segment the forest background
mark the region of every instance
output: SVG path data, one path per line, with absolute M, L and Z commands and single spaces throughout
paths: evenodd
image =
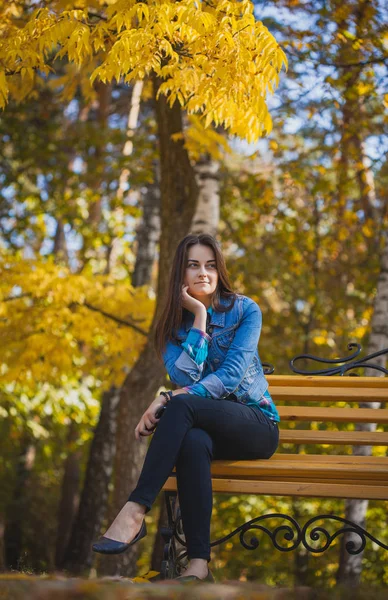
M 160 566 L 161 542 L 150 535 L 122 558 L 97 560 L 91 555 L 90 544 L 124 500 L 136 478 L 146 449 L 127 436 L 160 388 L 171 385 L 155 358 L 150 337 L 177 241 L 190 231 L 215 233 L 220 241 L 236 291 L 256 299 L 264 313 L 259 355 L 274 366 L 277 374 L 289 373 L 289 360 L 303 351 L 330 358 L 345 355 L 348 342 L 357 341 L 369 352 L 388 346 L 388 299 L 378 292 L 388 277 L 387 215 L 387 64 L 386 9 L 382 1 L 338 0 L 254 2 L 254 16 L 272 32 L 288 59 L 288 73 L 282 73 L 276 95 L 268 100 L 274 126 L 260 103 L 260 119 L 230 102 L 234 73 L 221 65 L 216 73 L 227 89 L 213 90 L 214 111 L 204 89 L 191 93 L 187 71 L 179 71 L 169 104 L 155 92 L 161 82 L 148 75 L 144 57 L 124 82 L 113 61 L 91 81 L 90 76 L 103 60 L 92 30 L 100 23 L 109 42 L 112 5 L 117 5 L 115 28 L 121 32 L 150 19 L 151 2 L 137 4 L 136 12 L 125 14 L 131 2 L 26 1 L 1 2 L 0 95 L 1 104 L 0 211 L 0 417 L 0 568 L 39 573 L 62 569 L 75 574 L 139 574 Z M 327 588 L 341 581 L 388 585 L 388 559 L 372 545 L 353 563 L 338 544 L 322 555 L 278 552 L 263 538 L 259 551 L 251 552 L 232 542 L 214 550 L 214 571 L 224 578 L 254 579 L 273 585 L 310 584 Z M 367 513 L 368 531 L 387 541 L 388 525 L 383 503 L 346 503 L 342 500 L 292 499 L 285 497 L 231 497 L 215 496 L 212 535 L 219 538 L 244 521 L 269 511 L 307 518 L 320 512 L 341 514 L 357 509 L 360 524 Z M 188 22 L 205 36 L 211 26 L 212 6 L 231 15 L 249 14 L 250 2 L 204 2 L 201 19 L 188 1 Z M 27 31 L 40 40 L 35 49 L 11 45 L 38 7 L 42 12 L 34 15 L 42 27 Z M 192 57 L 179 42 L 164 48 L 166 76 L 173 57 L 190 68 Z M 249 60 L 237 74 L 246 92 L 257 74 Z M 73 22 L 60 20 L 64 10 L 86 11 L 86 19 L 75 32 Z M 220 43 L 227 59 L 236 49 L 237 30 Z M 146 518 L 151 535 L 157 532 L 161 501 Z M 141 38 L 127 38 L 127 51 L 144 52 Z M 283 60 L 281 53 L 267 83 L 277 79 Z M 48 39 L 44 39 L 49 14 L 54 15 Z M 200 67 L 205 70 L 215 57 L 206 56 Z M 159 21 L 168 29 L 168 9 Z M 329 452 L 323 445 L 314 451 Z

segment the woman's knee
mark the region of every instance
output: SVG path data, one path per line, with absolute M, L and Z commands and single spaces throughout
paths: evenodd
M 202 454 L 206 454 L 212 458 L 213 450 L 213 443 L 212 439 L 208 433 L 202 429 L 197 428 L 193 428 L 188 431 L 183 440 L 179 454 L 179 459 L 185 460 L 193 458 L 197 460 Z

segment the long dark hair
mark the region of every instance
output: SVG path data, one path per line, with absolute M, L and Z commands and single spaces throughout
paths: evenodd
M 215 257 L 218 274 L 218 283 L 213 298 L 213 306 L 216 311 L 221 312 L 226 312 L 232 309 L 237 296 L 236 293 L 232 290 L 223 255 L 219 245 L 215 238 L 209 234 L 189 234 L 181 240 L 176 250 L 171 270 L 169 284 L 165 304 L 155 328 L 154 340 L 155 348 L 158 357 L 162 360 L 162 354 L 168 340 L 176 340 L 177 332 L 183 320 L 189 311 L 182 307 L 182 299 L 181 292 L 187 265 L 187 258 L 190 247 L 196 244 L 206 245 L 213 250 Z M 230 299 L 230 303 L 226 305 L 221 304 L 221 298 L 226 299 Z

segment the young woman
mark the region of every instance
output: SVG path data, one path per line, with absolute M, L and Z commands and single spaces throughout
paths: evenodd
M 187 235 L 178 245 L 173 263 L 168 292 L 164 309 L 155 331 L 155 345 L 158 356 L 162 358 L 171 380 L 180 387 L 172 392 L 162 392 L 150 405 L 141 418 L 135 430 L 136 439 L 153 434 L 138 483 L 125 505 L 103 537 L 93 547 L 94 551 L 113 554 L 124 551 L 146 534 L 144 514 L 148 512 L 175 465 L 183 528 L 187 545 L 189 565 L 181 581 L 198 580 L 213 581 L 208 566 L 210 555 L 210 525 L 212 509 L 211 464 L 212 459 L 269 459 L 277 448 L 279 435 L 277 424 L 279 416 L 270 396 L 257 349 L 261 327 L 261 310 L 252 299 L 234 292 L 229 281 L 223 255 L 215 239 L 209 235 Z M 162 418 L 156 416 L 163 404 L 165 408 Z

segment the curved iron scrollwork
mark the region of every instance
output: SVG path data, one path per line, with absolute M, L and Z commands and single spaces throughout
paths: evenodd
M 291 551 L 299 546 L 301 539 L 301 529 L 296 521 L 292 517 L 279 513 L 274 513 L 267 515 L 263 515 L 253 519 L 243 525 L 240 526 L 229 534 L 211 543 L 211 547 L 221 544 L 238 534 L 241 545 L 248 550 L 254 550 L 258 548 L 260 544 L 260 540 L 254 535 L 247 541 L 248 534 L 254 531 L 259 531 L 266 534 L 273 544 L 276 549 L 285 552 Z M 289 524 L 277 526 L 272 532 L 266 527 L 256 524 L 266 519 L 274 519 L 274 518 L 288 521 Z M 294 542 L 286 547 L 280 544 L 281 537 L 287 542 Z
M 353 534 L 359 538 L 358 546 L 354 540 L 350 540 L 346 542 L 345 547 L 348 553 L 352 555 L 360 554 L 365 549 L 367 538 L 382 548 L 388 551 L 388 545 L 380 541 L 358 525 L 342 517 L 334 515 L 322 515 L 311 518 L 304 526 L 302 530 L 302 542 L 306 549 L 315 553 L 321 553 L 328 549 L 332 543 L 339 535 L 348 534 Z M 323 527 L 314 527 L 307 536 L 308 530 L 316 521 L 326 520 L 335 521 L 347 525 L 331 534 Z M 323 535 L 323 545 L 319 547 L 313 546 L 307 541 L 308 536 L 314 542 L 320 542 Z
M 365 549 L 367 538 L 382 548 L 388 551 L 388 545 L 380 541 L 360 526 L 342 517 L 328 514 L 313 517 L 302 527 L 290 516 L 280 513 L 271 513 L 255 518 L 240 526 L 227 535 L 212 542 L 211 547 L 217 546 L 238 535 L 241 545 L 248 550 L 256 550 L 260 545 L 260 540 L 254 535 L 248 539 L 249 534 L 258 531 L 265 534 L 269 538 L 276 549 L 282 552 L 289 552 L 295 550 L 301 544 L 309 551 L 313 553 L 322 553 L 328 549 L 338 536 L 346 534 L 353 534 L 358 537 L 358 543 L 352 539 L 346 542 L 345 547 L 348 553 L 354 555 L 359 554 Z M 312 525 L 321 521 L 344 524 L 345 526 L 331 533 L 326 527 Z M 185 541 L 181 536 L 181 519 L 179 515 L 175 528 L 174 536 L 181 546 L 185 548 Z M 269 520 L 280 519 L 287 524 L 277 525 L 272 531 L 268 528 L 257 524 L 265 520 Z M 178 564 L 188 555 L 183 549 L 176 557 Z
M 349 371 L 359 368 L 370 368 L 381 372 L 388 376 L 388 370 L 380 365 L 368 362 L 380 356 L 388 355 L 388 348 L 379 351 L 363 357 L 357 358 L 360 354 L 362 350 L 361 345 L 353 342 L 348 344 L 347 348 L 350 352 L 355 348 L 357 349 L 347 357 L 332 359 L 325 359 L 309 354 L 302 354 L 297 356 L 290 361 L 290 367 L 293 372 L 303 375 L 327 375 L 329 376 L 338 374 L 342 376 Z M 295 362 L 303 359 L 325 364 L 336 365 L 332 367 L 324 369 L 306 370 L 299 369 L 295 366 Z M 351 375 L 355 375 L 353 372 Z
M 270 375 L 274 373 L 275 369 L 275 367 L 270 363 L 263 362 L 262 364 L 263 370 L 265 375 Z

